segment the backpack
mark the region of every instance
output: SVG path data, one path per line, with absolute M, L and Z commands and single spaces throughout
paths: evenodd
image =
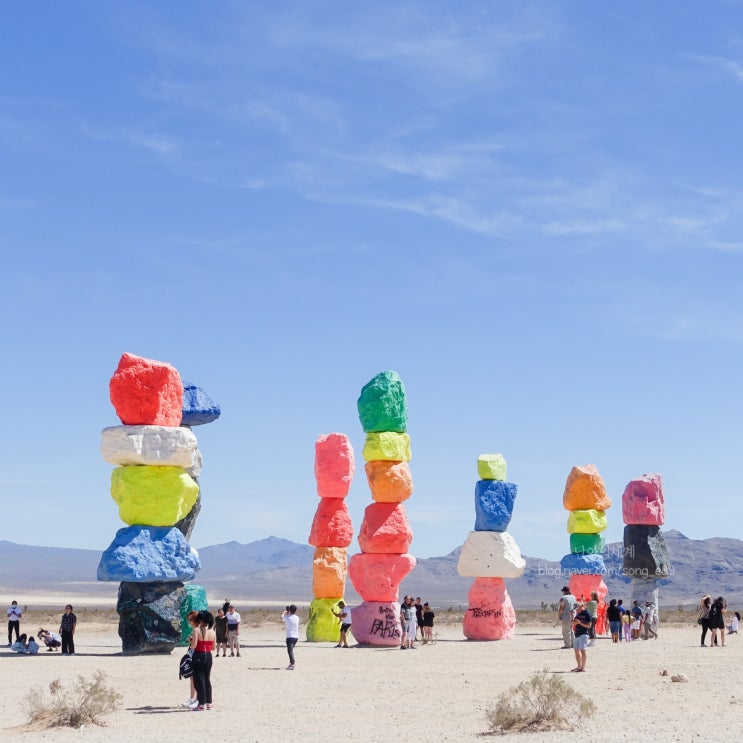
M 713 603 L 709 611 L 708 618 L 710 623 L 715 622 L 720 619 L 721 615 L 720 608 L 719 604 Z
M 191 655 L 187 652 L 181 659 L 179 665 L 179 679 L 190 678 L 193 674 L 193 661 Z

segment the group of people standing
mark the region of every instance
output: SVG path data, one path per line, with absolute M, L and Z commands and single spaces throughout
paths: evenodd
M 623 637 L 625 642 L 642 639 L 640 633 L 644 631 L 643 639 L 647 640 L 651 637 L 658 639 L 658 625 L 659 621 L 657 609 L 651 601 L 646 601 L 644 607 L 640 607 L 637 600 L 633 601 L 632 606 L 628 608 L 624 607 L 622 599 L 611 599 L 607 608 L 607 619 L 613 643 L 621 642 Z
M 76 630 L 77 618 L 73 611 L 72 605 L 67 604 L 60 622 L 59 633 L 40 628 L 37 634 L 38 640 L 43 642 L 49 653 L 61 648 L 62 655 L 75 655 L 74 635 Z M 7 610 L 8 624 L 8 646 L 15 652 L 27 654 L 37 654 L 39 650 L 39 645 L 36 639 L 20 633 L 20 621 L 24 615 L 16 600 L 13 600 Z M 12 640 L 15 633 L 15 641 Z
M 701 646 L 706 647 L 706 637 L 708 630 L 710 634 L 710 647 L 717 646 L 725 646 L 725 639 L 726 625 L 725 616 L 728 609 L 726 600 L 722 595 L 713 600 L 709 595 L 704 595 L 698 606 L 698 617 L 697 622 L 701 627 Z M 728 634 L 737 634 L 740 618 L 740 613 L 735 611 L 730 623 L 727 627 Z
M 428 602 L 421 604 L 421 598 L 405 595 L 401 604 L 400 616 L 401 630 L 401 649 L 414 649 L 419 627 L 420 628 L 422 645 L 433 641 L 433 629 L 435 615 Z

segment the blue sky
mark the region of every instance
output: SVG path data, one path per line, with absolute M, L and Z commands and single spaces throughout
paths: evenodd
M 569 550 L 562 490 L 572 465 L 594 463 L 615 500 L 606 537 L 621 539 L 621 493 L 628 481 L 648 471 L 665 476 L 668 527 L 694 538 L 741 536 L 743 185 L 740 125 L 743 112 L 743 4 L 738 2 L 599 4 L 583 2 L 379 3 L 88 3 L 22 3 L 5 15 L 0 71 L 0 218 L 3 418 L 1 487 L 5 502 L 2 538 L 21 543 L 104 549 L 122 525 L 108 490 L 111 467 L 98 455 L 100 428 L 118 423 L 108 399 L 108 381 L 124 351 L 170 362 L 221 403 L 222 419 L 196 430 L 204 458 L 203 507 L 192 541 L 195 546 L 276 536 L 305 542 L 317 503 L 313 474 L 314 439 L 323 432 L 347 432 L 360 460 L 348 503 L 357 529 L 370 498 L 360 457 L 363 437 L 354 406 L 362 385 L 380 370 L 395 369 L 407 385 L 416 492 L 407 503 L 418 557 L 446 554 L 463 542 L 473 523 L 477 455 L 502 451 L 519 492 L 510 531 L 527 555 L 557 558 Z

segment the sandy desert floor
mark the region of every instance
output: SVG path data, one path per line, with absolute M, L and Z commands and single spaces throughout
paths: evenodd
M 481 643 L 464 641 L 458 624 L 436 627 L 436 642 L 410 651 L 365 648 L 337 649 L 330 644 L 300 642 L 297 647 L 297 670 L 288 672 L 282 622 L 278 620 L 244 627 L 242 657 L 214 659 L 213 677 L 215 710 L 196 714 L 179 706 L 188 694 L 188 681 L 178 681 L 179 649 L 169 656 L 123 657 L 114 621 L 81 621 L 76 635 L 77 655 L 69 657 L 42 652 L 37 656 L 19 656 L 4 648 L 0 652 L 4 688 L 0 697 L 0 738 L 35 741 L 217 740 L 228 736 L 235 741 L 330 740 L 382 742 L 411 736 L 428 741 L 481 740 L 489 729 L 486 714 L 501 693 L 536 672 L 560 673 L 567 682 L 593 699 L 598 711 L 592 720 L 577 721 L 577 730 L 587 733 L 591 739 L 679 741 L 736 738 L 743 712 L 743 638 L 729 637 L 725 648 L 700 648 L 696 626 L 662 628 L 661 639 L 616 645 L 602 638 L 589 651 L 586 674 L 569 673 L 574 664 L 573 651 L 561 649 L 559 628 L 548 625 L 518 625 L 515 640 Z M 90 678 L 98 668 L 104 671 L 111 686 L 123 694 L 123 707 L 106 718 L 107 726 L 77 729 L 28 730 L 23 700 L 33 687 L 45 691 L 52 680 L 72 683 L 79 674 Z M 566 732 L 497 736 L 501 740 L 565 741 Z M 688 683 L 672 683 L 671 674 L 687 674 Z

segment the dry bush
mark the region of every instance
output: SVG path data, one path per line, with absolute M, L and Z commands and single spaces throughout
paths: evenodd
M 541 673 L 536 673 L 529 679 L 501 694 L 494 708 L 486 714 L 492 732 L 533 732 L 559 729 L 573 730 L 573 721 L 592 716 L 596 710 L 595 704 L 573 688 L 559 676 L 549 673 L 547 668 Z
M 121 705 L 122 695 L 105 684 L 106 678 L 104 671 L 98 670 L 91 681 L 80 675 L 71 690 L 65 689 L 59 679 L 51 681 L 48 694 L 38 687 L 29 691 L 23 702 L 29 718 L 29 724 L 48 728 L 57 727 L 71 727 L 78 728 L 86 724 L 104 725 L 103 716 L 118 709 Z

